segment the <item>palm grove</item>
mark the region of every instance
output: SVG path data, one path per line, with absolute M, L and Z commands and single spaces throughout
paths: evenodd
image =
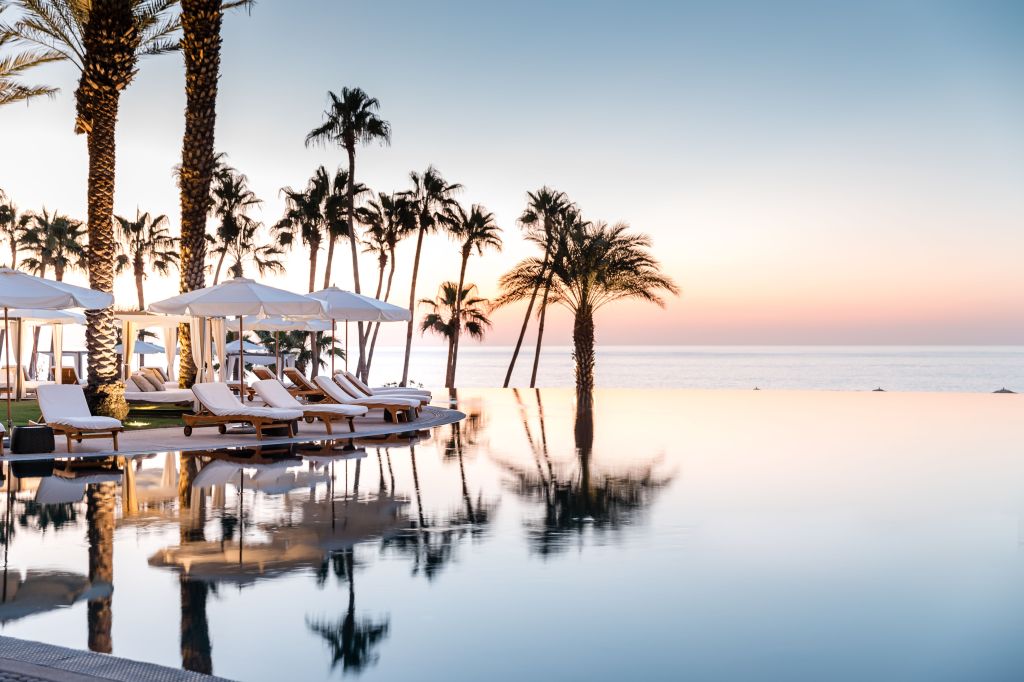
M 547 310 L 552 304 L 567 307 L 574 316 L 573 339 L 577 387 L 585 392 L 594 386 L 594 311 L 616 299 L 635 298 L 661 304 L 660 293 L 678 291 L 649 252 L 649 239 L 622 226 L 587 220 L 565 194 L 547 187 L 527 193 L 527 204 L 518 221 L 525 239 L 537 245 L 540 255 L 522 260 L 500 279 L 502 294 L 493 302 L 483 299 L 466 277 L 471 258 L 502 248 L 502 230 L 485 206 L 460 204 L 461 184 L 449 182 L 435 166 L 410 173 L 407 187 L 375 192 L 358 181 L 357 161 L 363 147 L 390 144 L 391 126 L 380 115 L 380 102 L 357 87 L 328 92 L 328 106 L 304 143 L 338 149 L 344 159 L 337 169 L 315 168 L 306 183 L 283 187 L 285 211 L 279 220 L 264 226 L 255 212 L 261 202 L 225 154 L 216 152 L 215 136 L 222 25 L 226 11 L 251 4 L 244 0 L 0 0 L 0 59 L 0 105 L 55 95 L 55 89 L 25 80 L 37 65 L 68 62 L 79 71 L 74 129 L 86 139 L 88 155 L 87 216 L 84 223 L 46 209 L 20 212 L 12 199 L 0 190 L 0 232 L 9 244 L 11 266 L 60 279 L 68 268 L 86 271 L 91 288 L 112 293 L 116 274 L 134 277 L 139 309 L 145 306 L 143 283 L 148 274 L 178 271 L 180 292 L 192 291 L 232 276 L 281 272 L 285 251 L 303 248 L 309 259 L 308 290 L 333 284 L 336 273 L 361 294 L 361 253 L 374 259 L 375 298 L 403 300 L 392 286 L 396 269 L 409 267 L 408 307 L 413 314 L 406 331 L 402 385 L 409 383 L 409 359 L 415 331 L 437 333 L 447 342 L 446 386 L 455 386 L 460 343 L 466 334 L 481 340 L 491 323 L 487 316 L 495 307 L 525 301 L 526 310 L 504 381 L 507 387 L 533 317 L 538 321 L 530 385 L 535 384 Z M 174 236 L 166 216 L 142 212 L 127 217 L 114 215 L 116 153 L 115 136 L 120 95 L 132 82 L 144 58 L 179 52 L 183 57 L 186 107 L 180 164 L 174 170 L 180 197 L 180 235 Z M 97 412 L 121 418 L 128 411 L 118 373 L 113 309 L 87 311 L 88 395 Z M 459 254 L 458 277 L 442 283 L 435 298 L 418 299 L 418 280 L 425 239 L 449 237 Z M 379 323 L 357 326 L 357 373 L 368 377 L 379 335 Z M 180 330 L 180 382 L 187 387 L 197 378 L 186 324 Z M 319 335 L 304 341 L 315 373 L 323 363 L 318 356 L 328 340 Z M 414 245 L 412 263 L 399 264 L 396 247 L 407 240 Z M 421 305 L 428 312 L 418 321 L 415 313 Z

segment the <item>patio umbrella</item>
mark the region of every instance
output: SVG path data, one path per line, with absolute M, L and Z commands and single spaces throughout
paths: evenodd
M 255 330 L 274 332 L 275 363 L 279 380 L 282 375 L 279 341 L 280 332 L 296 331 L 311 332 L 321 332 L 330 330 L 331 326 L 327 320 L 310 318 L 301 319 L 278 316 L 262 318 L 251 316 L 244 320 L 245 327 Z
M 321 317 L 324 311 L 321 303 L 308 297 L 281 289 L 261 284 L 247 278 L 234 278 L 223 283 L 189 292 L 151 304 L 148 309 L 154 312 L 177 314 L 186 314 L 205 317 L 221 317 L 238 316 L 239 338 L 244 338 L 244 315 L 263 317 L 281 315 L 300 317 Z M 244 349 L 239 348 L 240 366 L 244 373 Z
M 330 319 L 332 324 L 332 343 L 335 335 L 334 330 L 336 320 L 377 322 L 388 321 L 407 321 L 412 317 L 409 310 L 374 298 L 343 290 L 333 286 L 307 295 L 322 302 L 324 310 L 324 317 Z M 348 366 L 347 337 L 347 324 L 346 327 L 346 350 L 345 365 L 347 370 Z M 334 353 L 331 355 L 331 373 L 334 374 Z
M 8 433 L 12 427 L 10 379 L 10 359 L 9 308 L 22 308 L 50 310 L 61 310 L 69 308 L 101 309 L 113 305 L 113 295 L 106 293 L 34 276 L 9 268 L 0 268 L 0 304 L 4 309 L 4 321 L 7 374 L 7 383 L 6 396 Z

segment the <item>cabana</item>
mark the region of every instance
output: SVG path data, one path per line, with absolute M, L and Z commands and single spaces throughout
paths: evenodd
M 1 332 L 5 342 L 11 342 L 11 353 L 14 357 L 10 366 L 14 388 L 13 397 L 21 399 L 31 396 L 39 385 L 52 382 L 35 380 L 29 377 L 24 362 L 25 348 L 31 345 L 29 338 L 30 333 L 34 327 L 52 325 L 51 352 L 42 354 L 50 356 L 52 369 L 63 365 L 63 326 L 69 324 L 85 324 L 85 316 L 81 313 L 63 310 L 27 309 L 13 309 L 8 311 L 10 335 Z M 6 366 L 0 369 L 0 389 L 7 391 L 7 373 Z M 58 377 L 52 381 L 59 383 L 62 379 Z

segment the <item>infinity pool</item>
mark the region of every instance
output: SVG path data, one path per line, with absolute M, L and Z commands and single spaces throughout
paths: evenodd
M 599 391 L 592 419 L 577 419 L 572 391 L 545 391 L 477 390 L 460 392 L 459 407 L 469 419 L 410 439 L 155 456 L 115 462 L 65 465 L 49 477 L 18 477 L 5 465 L 2 634 L 248 680 L 407 679 L 1024 680 L 1024 395 L 716 391 Z

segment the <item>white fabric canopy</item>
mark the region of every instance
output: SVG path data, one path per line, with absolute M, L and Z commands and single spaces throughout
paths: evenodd
M 72 311 L 64 310 L 29 309 L 10 309 L 7 314 L 11 319 L 15 318 L 40 324 L 86 324 L 86 318 L 84 314 Z
M 122 343 L 120 343 L 122 356 L 122 378 L 127 379 L 131 374 L 130 363 L 137 334 L 135 322 L 129 320 L 122 320 Z
M 226 340 L 224 318 L 214 318 L 209 320 L 211 332 L 211 337 L 220 366 L 220 373 L 221 381 L 227 382 L 229 378 L 226 358 L 227 356 L 225 348 Z M 208 373 L 208 381 L 214 381 L 213 363 L 211 361 Z
M 290 318 L 282 316 L 264 317 L 248 316 L 243 319 L 244 328 L 249 329 L 267 331 L 292 331 L 323 332 L 332 330 L 329 320 L 312 318 Z
M 167 361 L 166 372 L 168 380 L 176 380 L 176 375 L 174 368 L 174 358 L 177 353 L 178 335 L 178 326 L 162 326 L 162 333 Z
M 9 268 L 3 267 L 0 271 L 0 306 L 7 308 L 21 308 L 55 310 L 70 308 L 101 309 L 113 305 L 113 296 L 107 293 L 35 276 Z
M 322 316 L 323 308 L 319 302 L 303 295 L 261 284 L 247 278 L 235 278 L 221 284 L 196 290 L 151 304 L 148 308 L 151 312 L 197 315 L 211 317 L 224 317 L 240 315 L 270 316 L 274 315 L 301 316 Z
M 321 301 L 324 309 L 324 318 L 329 319 L 347 321 L 407 321 L 411 318 L 409 309 L 401 307 L 370 297 L 343 290 L 337 287 L 330 287 L 307 295 L 308 297 Z
M 52 359 L 55 383 L 62 384 L 62 364 L 63 342 L 62 334 L 63 332 L 63 325 L 54 325 L 52 329 L 51 346 L 53 354 Z

